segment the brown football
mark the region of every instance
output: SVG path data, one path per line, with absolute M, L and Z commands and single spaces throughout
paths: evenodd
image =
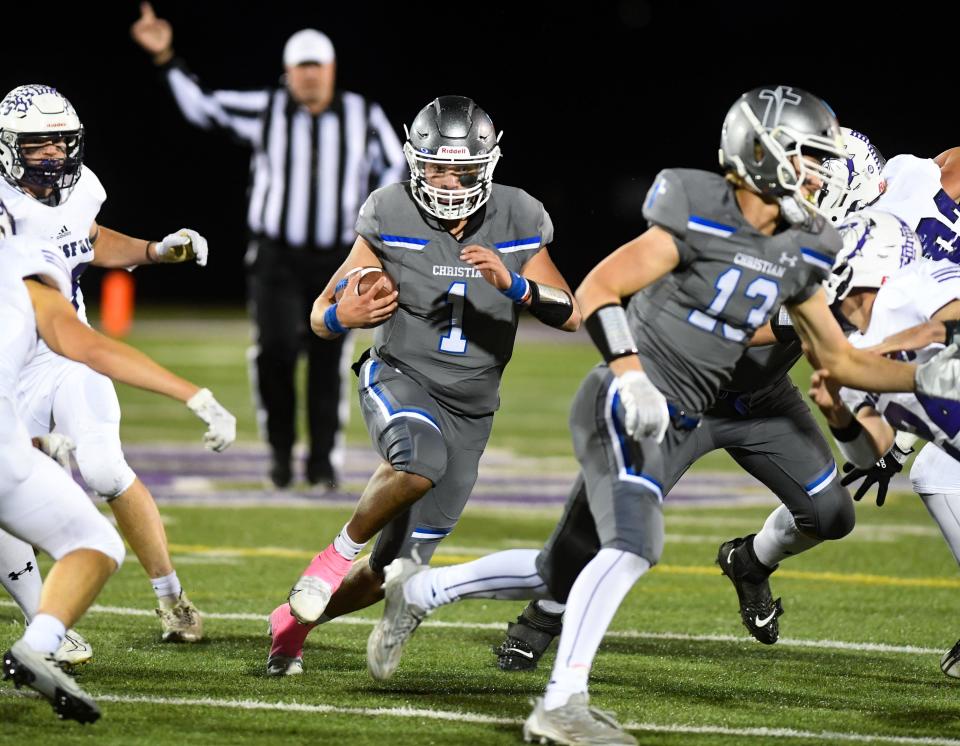
M 377 293 L 376 298 L 381 298 L 393 292 L 395 288 L 395 284 L 388 274 L 380 267 L 367 266 L 354 269 L 347 273 L 337 286 L 335 294 L 335 301 L 339 302 L 346 288 L 347 284 L 355 273 L 360 273 L 360 280 L 356 287 L 358 295 L 366 293 L 381 277 L 385 277 L 387 281 L 382 289 Z

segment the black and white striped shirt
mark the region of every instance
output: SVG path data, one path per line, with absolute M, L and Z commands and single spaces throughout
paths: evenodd
M 294 247 L 337 248 L 351 245 L 355 237 L 354 226 L 358 210 L 372 189 L 404 179 L 406 166 L 401 144 L 380 106 L 353 92 L 337 91 L 328 109 L 315 116 L 294 101 L 286 88 L 242 91 L 204 89 L 179 59 L 165 69 L 165 78 L 182 113 L 189 122 L 204 129 L 223 128 L 253 148 L 247 222 L 252 232 Z

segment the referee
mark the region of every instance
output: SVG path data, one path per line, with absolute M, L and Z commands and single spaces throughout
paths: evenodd
M 298 355 L 305 347 L 308 356 L 307 399 L 310 445 L 304 473 L 308 482 L 333 490 L 338 484 L 333 455 L 340 427 L 340 381 L 352 348 L 311 335 L 307 322 L 313 300 L 345 258 L 354 239 L 354 223 L 359 208 L 371 190 L 402 179 L 405 165 L 400 142 L 380 106 L 355 93 L 335 90 L 335 53 L 328 36 L 309 28 L 293 34 L 284 47 L 285 87 L 248 91 L 206 90 L 173 53 L 171 23 L 156 17 L 150 4 L 145 1 L 131 31 L 134 40 L 153 57 L 186 120 L 200 128 L 224 130 L 253 148 L 247 219 L 252 238 L 246 259 L 250 308 L 255 328 L 255 342 L 249 351 L 250 373 L 259 424 L 271 447 L 270 479 L 278 489 L 291 484 L 296 414 L 295 372 Z

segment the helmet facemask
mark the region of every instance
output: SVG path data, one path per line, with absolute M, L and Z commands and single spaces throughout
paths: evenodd
M 818 195 L 818 205 L 821 211 L 832 223 L 837 224 L 852 212 L 863 209 L 877 200 L 885 192 L 886 183 L 881 174 L 886 163 L 884 158 L 866 136 L 859 132 L 843 127 L 842 131 L 845 148 L 845 158 L 826 161 L 824 165 L 846 179 L 848 189 L 841 191 L 834 190 L 829 184 L 825 184 Z
M 42 133 L 23 133 L 19 134 L 4 132 L 0 136 L 13 155 L 10 174 L 19 184 L 41 189 L 56 188 L 65 191 L 73 187 L 79 177 L 83 159 L 83 134 L 82 129 L 52 134 Z M 65 157 L 30 161 L 24 150 L 24 145 L 29 152 L 30 147 L 63 139 L 65 146 Z
M 408 141 L 404 145 L 404 151 L 410 170 L 413 196 L 423 209 L 438 218 L 448 220 L 459 220 L 471 215 L 487 202 L 492 191 L 492 176 L 500 155 L 499 144 L 489 153 L 471 156 L 467 147 L 440 146 L 436 155 L 416 152 Z M 448 189 L 431 184 L 431 177 L 450 169 L 457 175 L 461 189 Z
M 499 144 L 502 133 L 497 133 L 489 116 L 468 97 L 451 95 L 438 97 L 420 111 L 409 128 L 405 127 L 406 140 L 404 151 L 410 170 L 412 195 L 424 211 L 443 220 L 461 220 L 477 212 L 491 197 L 493 172 L 501 155 Z

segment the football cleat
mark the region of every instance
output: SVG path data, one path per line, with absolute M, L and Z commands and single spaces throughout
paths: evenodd
M 951 649 L 942 656 L 940 663 L 941 670 L 946 675 L 952 678 L 960 678 L 960 641 L 958 641 Z
M 80 688 L 73 678 L 55 658 L 52 654 L 45 654 L 34 651 L 21 638 L 3 656 L 3 680 L 12 680 L 16 688 L 27 686 L 33 689 L 50 701 L 56 714 L 62 719 L 72 719 L 83 724 L 94 722 L 102 716 L 94 700 Z
M 160 600 L 160 608 L 154 609 L 161 622 L 162 632 L 161 641 L 166 642 L 175 642 L 192 643 L 200 641 L 203 637 L 203 626 L 201 614 L 182 590 L 175 602 Z
M 773 600 L 768 578 L 776 568 L 767 568 L 758 561 L 752 549 L 754 534 L 743 538 L 736 538 L 720 545 L 717 561 L 722 571 L 732 582 L 738 595 L 741 618 L 745 626 L 753 637 L 764 644 L 773 644 L 777 642 L 779 635 L 778 617 L 784 614 L 780 599 Z
M 292 615 L 287 604 L 282 604 L 270 614 L 268 632 L 272 642 L 267 662 L 267 675 L 274 677 L 303 674 L 303 646 L 311 627 L 298 623 Z
M 92 645 L 75 630 L 68 629 L 61 644 L 54 654 L 55 659 L 60 663 L 68 667 L 83 665 L 91 661 L 93 657 Z
M 393 561 L 386 567 L 384 588 L 385 594 L 383 615 L 368 637 L 367 650 L 368 669 L 374 679 L 387 680 L 393 675 L 399 665 L 404 646 L 427 615 L 427 611 L 406 601 L 403 591 L 403 587 L 407 579 L 428 568 L 409 559 L 401 558 Z
M 506 671 L 535 670 L 539 661 L 553 639 L 562 632 L 562 614 L 551 614 L 540 609 L 535 601 L 531 601 L 514 623 L 508 625 L 506 639 L 493 650 L 497 657 L 497 664 L 500 669 Z
M 314 624 L 319 620 L 332 596 L 342 583 L 353 562 L 339 554 L 332 543 L 314 558 L 303 574 L 292 587 L 288 595 L 288 601 L 291 613 L 301 624 Z
M 566 704 L 553 710 L 545 710 L 542 698 L 537 698 L 533 711 L 523 724 L 523 737 L 525 742 L 531 742 L 563 744 L 602 744 L 606 746 L 636 746 L 638 742 L 634 737 L 625 732 L 612 713 L 590 707 L 587 693 L 577 693 L 570 696 Z

